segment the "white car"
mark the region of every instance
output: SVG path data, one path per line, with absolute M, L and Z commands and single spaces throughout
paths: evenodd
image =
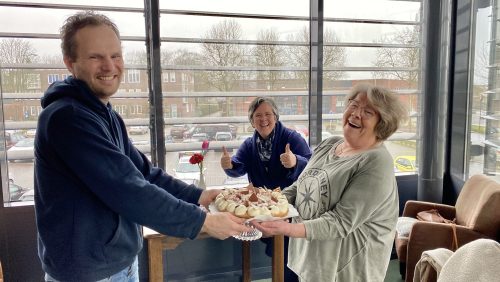
M 10 161 L 23 160 L 33 160 L 34 158 L 34 138 L 26 138 L 19 141 L 7 151 L 8 160 Z
M 19 201 L 34 201 L 34 189 L 30 189 L 28 190 L 19 197 Z
M 129 134 L 134 135 L 142 135 L 147 134 L 149 129 L 148 128 L 147 126 L 131 126 L 129 129 Z
M 215 135 L 215 140 L 218 141 L 230 141 L 232 140 L 232 136 L 231 132 L 217 132 Z
M 189 160 L 191 156 L 184 156 L 180 157 L 179 161 L 176 167 L 173 171 L 174 171 L 174 176 L 177 178 L 186 182 L 192 182 L 187 180 L 195 180 L 199 181 L 200 179 L 200 170 L 198 165 L 196 164 L 190 164 Z
M 327 131 L 322 131 L 322 140 L 323 140 L 327 139 L 333 136 L 333 134 Z

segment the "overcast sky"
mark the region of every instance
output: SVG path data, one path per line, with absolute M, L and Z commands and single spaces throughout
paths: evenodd
M 188 10 L 222 12 L 300 16 L 309 16 L 309 0 L 255 0 L 249 1 L 227 0 L 187 0 L 165 1 L 161 0 L 160 9 Z M 415 2 L 394 1 L 386 0 L 330 0 L 325 2 L 324 13 L 325 18 L 348 18 L 416 21 L 421 3 Z M 26 8 L 22 9 L 7 7 L 0 7 L 0 32 L 30 33 L 42 33 L 57 34 L 60 27 L 66 17 L 75 12 L 71 10 L 55 10 Z M 222 20 L 220 18 L 170 15 L 162 14 L 160 24 L 161 37 L 181 37 L 194 38 L 203 36 L 210 27 Z M 387 25 L 340 23 L 325 23 L 325 28 L 333 30 L 341 42 L 371 43 L 379 40 L 383 37 L 393 34 L 399 30 L 402 26 Z M 281 35 L 281 39 L 285 40 L 287 35 L 298 32 L 308 22 L 298 21 L 276 21 L 245 19 L 238 19 L 243 31 L 243 39 L 254 40 L 261 29 L 272 27 Z M 144 16 L 139 13 L 118 13 L 105 13 L 114 20 L 120 29 L 122 35 L 137 36 L 144 36 Z M 111 6 L 143 8 L 143 1 L 139 0 L 79 0 L 53 1 L 47 0 L 37 2 L 51 3 L 59 3 L 79 5 Z M 349 49 L 347 65 L 352 66 L 371 66 L 375 50 L 371 48 L 357 49 Z M 39 55 L 60 55 L 59 40 L 31 40 Z M 489 10 L 483 8 L 478 15 L 478 24 L 480 33 L 476 36 L 477 44 L 484 45 L 489 38 L 488 28 L 490 23 L 488 21 Z M 145 50 L 144 44 L 137 42 L 124 42 L 124 52 L 136 49 Z M 18 1 L 22 2 L 36 2 L 38 1 Z M 193 47 L 188 44 L 184 47 Z

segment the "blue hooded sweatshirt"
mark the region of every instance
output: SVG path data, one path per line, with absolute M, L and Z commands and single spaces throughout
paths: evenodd
M 109 104 L 105 105 L 95 96 L 85 82 L 70 77 L 63 81 L 54 83 L 49 87 L 41 101 L 43 109 L 39 118 L 35 143 L 35 208 L 38 233 L 38 250 L 44 271 L 60 281 L 96 281 L 114 274 L 131 265 L 142 247 L 141 224 L 161 233 L 178 237 L 195 238 L 200 231 L 207 215 L 196 205 L 202 190 L 174 178 L 152 165 L 146 157 L 134 147 L 128 137 L 124 122 Z

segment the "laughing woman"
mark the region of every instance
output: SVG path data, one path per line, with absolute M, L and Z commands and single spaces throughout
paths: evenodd
M 291 223 L 280 221 L 254 223 L 266 236 L 283 234 L 290 237 L 288 257 L 288 265 L 299 277 L 300 281 L 383 281 L 390 258 L 398 213 L 398 196 L 392 158 L 383 142 L 396 131 L 407 113 L 396 95 L 385 89 L 364 84 L 354 87 L 348 96 L 345 111 L 343 115 L 343 138 L 332 137 L 321 142 L 315 150 L 308 164 L 296 182 L 283 190 L 289 202 L 297 208 L 300 216 L 293 219 Z

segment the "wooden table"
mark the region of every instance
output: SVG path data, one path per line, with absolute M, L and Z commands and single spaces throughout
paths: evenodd
M 144 237 L 147 241 L 148 253 L 149 275 L 149 282 L 164 282 L 163 271 L 163 250 L 174 250 L 185 239 L 160 234 L 148 228 L 144 228 Z M 272 282 L 284 282 L 284 277 L 283 273 L 284 265 L 284 238 L 282 235 L 274 237 L 272 264 Z M 250 268 L 251 270 L 250 241 L 242 241 L 242 270 L 243 282 L 250 282 L 251 280 Z M 195 239 L 202 239 L 209 238 L 208 234 L 202 233 Z

